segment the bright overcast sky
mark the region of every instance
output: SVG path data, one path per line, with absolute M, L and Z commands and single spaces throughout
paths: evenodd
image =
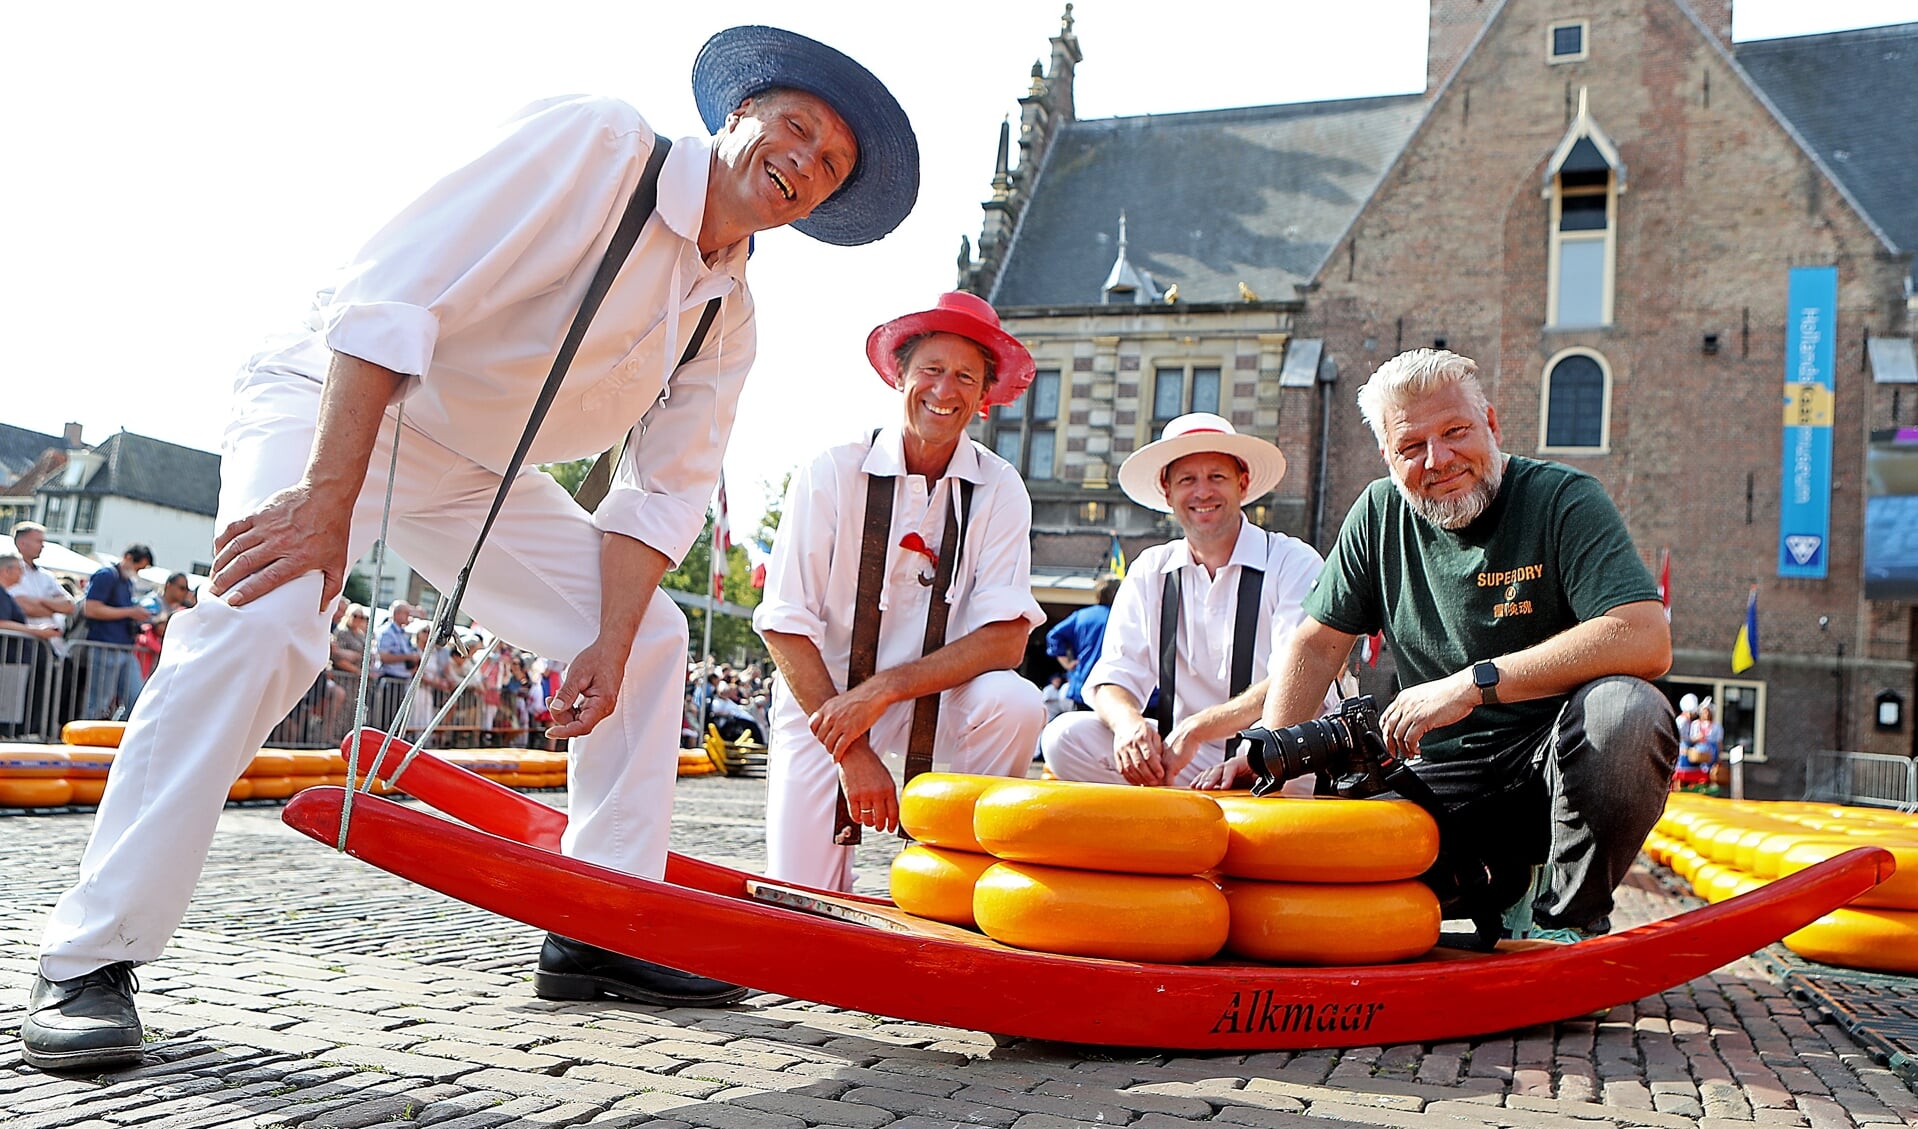
M 671 137 L 700 129 L 685 75 L 701 41 L 725 24 L 768 22 L 816 36 L 861 60 L 888 82 L 915 123 L 923 152 L 923 187 L 916 213 L 880 245 L 832 248 L 782 230 L 761 238 L 750 273 L 760 306 L 760 352 L 726 462 L 736 530 L 761 509 L 760 489 L 824 444 L 894 418 L 896 401 L 863 361 L 869 328 L 951 288 L 960 235 L 976 239 L 1001 118 L 1015 113 L 1033 61 L 1046 56 L 1063 6 L 1055 0 L 980 0 L 957 7 L 873 1 L 664 5 L 650 2 L 379 3 L 16 4 L 0 73 L 11 172 L 0 185 L 0 308 L 7 341 L 0 421 L 51 433 L 77 419 L 93 443 L 120 429 L 217 450 L 232 373 L 266 336 L 295 328 L 312 292 L 389 214 L 522 104 L 561 92 L 620 95 Z M 1189 3 L 1083 0 L 1074 8 L 1082 51 L 1076 106 L 1084 118 L 1407 92 L 1423 87 L 1425 0 L 1264 0 Z M 1918 19 L 1918 0 L 1738 0 L 1735 37 L 1750 39 Z

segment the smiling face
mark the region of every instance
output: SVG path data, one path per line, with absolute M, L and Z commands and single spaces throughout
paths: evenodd
M 825 100 L 798 90 L 773 90 L 746 99 L 729 116 L 716 142 L 708 189 L 708 215 L 726 227 L 745 234 L 775 228 L 806 217 L 841 187 L 856 165 L 859 152 L 851 130 Z
M 1249 483 L 1249 474 L 1235 458 L 1219 452 L 1201 452 L 1177 458 L 1164 469 L 1162 481 L 1171 512 L 1189 540 L 1205 543 L 1220 540 L 1227 536 L 1236 539 L 1241 521 L 1240 509 Z
M 1503 463 L 1495 409 L 1477 404 L 1464 385 L 1451 381 L 1399 404 L 1388 405 L 1383 413 L 1384 455 L 1401 496 L 1425 519 L 1442 528 L 1457 530 L 1477 519 L 1495 498 L 1502 482 Z
M 916 344 L 900 370 L 900 385 L 904 399 L 906 437 L 932 450 L 956 447 L 971 419 L 980 409 L 988 387 L 988 363 L 986 349 L 967 338 L 948 333 L 932 333 Z

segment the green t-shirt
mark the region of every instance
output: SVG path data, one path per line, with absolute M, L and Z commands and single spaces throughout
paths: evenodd
M 1510 456 L 1499 494 L 1483 515 L 1462 530 L 1446 531 L 1416 515 L 1388 477 L 1372 483 L 1347 515 L 1335 546 L 1304 604 L 1307 614 L 1331 628 L 1357 636 L 1383 630 L 1404 687 L 1441 679 L 1480 661 L 1522 650 L 1623 604 L 1658 598 L 1655 583 L 1632 543 L 1620 515 L 1600 484 L 1589 475 L 1561 464 Z M 1463 722 L 1431 732 L 1421 740 L 1421 756 L 1432 762 L 1483 760 L 1511 750 L 1550 724 L 1566 699 L 1561 696 L 1478 708 Z

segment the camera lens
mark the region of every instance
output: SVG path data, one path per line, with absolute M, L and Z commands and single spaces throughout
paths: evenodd
M 1353 750 L 1353 739 L 1350 729 L 1342 718 L 1335 715 L 1311 720 L 1271 731 L 1272 741 L 1253 744 L 1247 760 L 1260 781 L 1254 792 L 1261 795 L 1287 781 L 1323 770 L 1330 770 L 1345 762 Z

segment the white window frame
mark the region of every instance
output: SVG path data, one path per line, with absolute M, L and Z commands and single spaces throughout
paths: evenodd
M 1604 455 L 1610 453 L 1610 417 L 1613 403 L 1614 375 L 1607 358 L 1597 350 L 1583 346 L 1573 346 L 1561 350 L 1551 356 L 1542 368 L 1539 390 L 1539 427 L 1537 449 L 1539 453 L 1561 455 Z M 1601 427 L 1600 442 L 1597 447 L 1575 446 L 1551 446 L 1546 443 L 1549 432 L 1551 377 L 1553 371 L 1563 360 L 1574 355 L 1588 356 L 1597 363 L 1602 375 Z
M 1590 21 L 1587 19 L 1558 20 L 1547 25 L 1545 36 L 1546 61 L 1551 65 L 1587 61 L 1590 53 Z M 1556 31 L 1574 26 L 1580 30 L 1580 51 L 1573 54 L 1560 55 L 1554 54 Z
M 1602 230 L 1566 232 L 1560 230 L 1564 194 L 1561 178 L 1553 177 L 1548 214 L 1548 273 L 1546 327 L 1550 329 L 1585 329 L 1608 328 L 1614 324 L 1614 309 L 1618 212 L 1618 178 L 1615 170 L 1608 175 L 1604 193 L 1606 204 L 1606 225 Z M 1601 241 L 1603 246 L 1601 322 L 1594 324 L 1562 324 L 1557 320 L 1560 292 L 1561 247 L 1567 242 L 1588 243 Z M 1589 194 L 1576 191 L 1575 195 Z
M 1138 446 L 1160 439 L 1158 428 L 1167 420 L 1156 417 L 1159 370 L 1176 370 L 1181 372 L 1180 416 L 1195 411 L 1192 405 L 1195 385 L 1194 374 L 1201 369 L 1217 371 L 1219 381 L 1217 413 L 1229 419 L 1232 405 L 1231 370 L 1226 363 L 1214 358 L 1155 358 L 1150 361 L 1149 379 L 1142 380 L 1138 417 L 1139 425 Z

